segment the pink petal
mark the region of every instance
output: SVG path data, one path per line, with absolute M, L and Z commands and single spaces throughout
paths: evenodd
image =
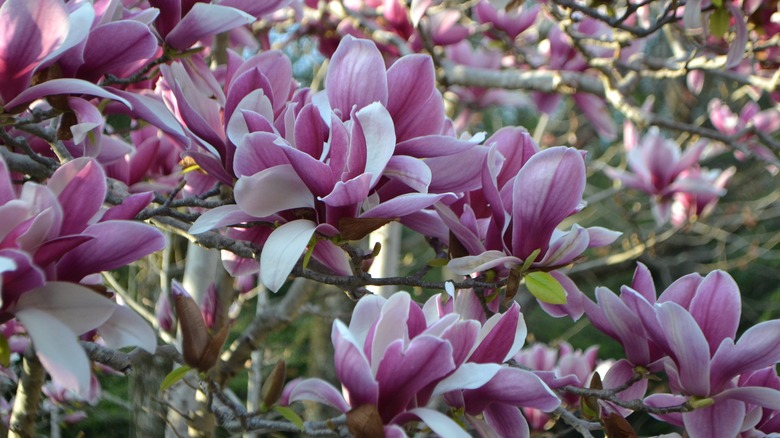
M 97 79 L 105 73 L 119 74 L 126 73 L 128 68 L 132 67 L 140 61 L 145 61 L 154 56 L 158 48 L 157 40 L 147 25 L 133 20 L 124 20 L 109 23 L 92 29 L 84 49 L 84 64 L 80 70 L 94 72 L 93 77 L 84 79 Z
M 146 224 L 126 221 L 116 221 L 112 220 L 91 225 L 81 233 L 96 238 L 79 246 L 64 256 L 57 265 L 58 280 L 80 281 L 86 275 L 119 268 L 161 249 L 165 246 L 165 238 L 160 231 Z
M 519 172 L 513 186 L 512 220 L 513 224 L 512 239 L 512 254 L 523 259 L 537 249 L 542 249 L 542 255 L 546 253 L 553 230 L 565 218 L 572 214 L 581 201 L 585 183 L 585 164 L 582 157 L 578 151 L 570 148 L 554 147 L 535 154 Z
M 347 117 L 355 106 L 360 109 L 374 102 L 378 102 L 383 105 L 387 104 L 388 99 L 387 80 L 387 74 L 382 56 L 372 41 L 356 39 L 348 34 L 340 43 L 331 60 L 325 84 L 330 105 L 335 110 L 339 110 L 343 117 Z
M 25 310 L 33 309 L 38 312 L 42 312 L 68 327 L 69 331 L 79 335 L 95 328 L 107 321 L 114 311 L 117 305 L 110 300 L 87 288 L 77 284 L 61 282 L 48 282 L 45 286 L 28 291 L 20 297 L 15 307 L 15 314 Z
M 85 353 L 77 341 L 76 334 L 66 325 L 48 313 L 34 308 L 17 311 L 16 316 L 24 326 L 31 338 L 38 357 L 46 370 L 58 384 L 67 389 L 71 390 L 84 397 L 88 396 L 90 389 L 90 371 L 89 362 Z
M 94 160 L 87 158 L 78 158 L 67 163 L 55 171 L 50 180 L 48 186 L 57 196 L 58 200 L 63 207 L 62 234 L 74 234 L 83 231 L 90 221 L 96 214 L 103 204 L 107 191 L 104 170 Z
M 68 13 L 63 2 L 56 0 L 6 0 L 0 8 L 0 81 L 2 88 L 0 95 L 2 101 L 10 101 L 28 86 L 32 74 L 38 63 L 63 43 L 69 30 Z
M 486 408 L 483 412 L 486 421 L 499 436 L 510 436 L 520 438 L 530 437 L 530 432 L 528 424 L 523 415 L 517 407 L 506 404 L 498 403 L 493 403 Z
M 5 104 L 5 108 L 11 109 L 51 95 L 65 94 L 82 95 L 84 94 L 119 101 L 132 109 L 132 106 L 129 101 L 97 85 L 78 79 L 62 78 L 64 79 L 54 79 L 31 87 L 18 94 L 15 98 Z
M 691 438 L 709 438 L 721 436 L 726 437 L 738 436 L 745 416 L 745 412 L 746 408 L 744 403 L 736 400 L 725 400 L 708 407 L 693 410 L 682 415 L 686 431 Z
M 735 339 L 741 313 L 741 299 L 739 289 L 736 283 L 730 275 L 722 271 L 713 271 L 705 277 L 700 284 L 690 305 L 689 311 L 700 327 L 707 339 L 711 351 L 715 352 L 723 339 L 728 338 Z
M 690 394 L 704 396 L 710 395 L 710 353 L 706 338 L 692 316 L 683 308 L 675 303 L 670 302 L 657 305 L 658 320 L 664 333 L 678 370 L 681 383 Z
M 187 49 L 199 40 L 208 37 L 254 22 L 255 18 L 247 13 L 231 7 L 202 3 L 196 3 L 182 19 L 165 38 L 166 43 L 177 49 Z
M 350 410 L 350 407 L 339 392 L 330 383 L 318 378 L 311 378 L 307 379 L 297 379 L 288 383 L 285 388 L 280 403 L 284 405 L 297 401 L 308 400 L 313 401 L 331 406 L 344 413 Z
M 449 417 L 433 409 L 419 407 L 412 409 L 406 411 L 405 415 L 413 415 L 421 420 L 436 434 L 443 437 L 462 438 L 469 438 L 470 436 L 459 424 Z
M 371 371 L 371 366 L 347 328 L 341 321 L 335 320 L 331 337 L 335 352 L 335 366 L 337 378 L 342 384 L 348 403 L 354 406 L 365 404 L 377 405 L 379 394 L 378 384 Z
M 240 178 L 235 187 L 235 197 L 237 205 L 248 214 L 258 217 L 265 217 L 286 210 L 296 208 L 314 208 L 314 198 L 307 187 L 290 165 L 282 165 L 267 169 L 250 176 Z
M 141 348 L 152 354 L 155 352 L 157 343 L 155 333 L 147 322 L 132 310 L 124 306 L 118 305 L 114 307 L 114 312 L 108 320 L 97 328 L 98 333 L 103 339 L 108 347 L 116 349 L 133 346 Z
M 378 407 L 383 420 L 387 421 L 402 412 L 418 391 L 433 382 L 444 377 L 455 368 L 452 358 L 452 348 L 448 342 L 430 336 L 422 335 L 411 340 L 406 348 L 402 339 L 392 342 L 385 351 L 376 373 L 376 378 L 379 385 L 379 397 L 380 403 Z

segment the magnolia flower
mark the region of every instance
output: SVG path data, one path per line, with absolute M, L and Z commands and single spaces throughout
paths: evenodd
M 519 129 L 502 129 L 489 139 L 490 148 L 481 172 L 482 190 L 468 194 L 462 205 L 454 205 L 460 212 L 460 217 L 451 209 L 438 204 L 437 211 L 460 244 L 470 255 L 452 259 L 447 266 L 454 272 L 463 275 L 495 268 L 503 276 L 511 269 L 522 265 L 535 252 L 532 267 L 556 268 L 569 264 L 589 247 L 602 246 L 611 243 L 620 234 L 599 227 L 583 228 L 575 223 L 568 232 L 556 229 L 564 220 L 582 208 L 582 196 L 585 184 L 585 164 L 582 154 L 573 148 L 555 147 L 540 151 L 526 131 Z
M 89 392 L 90 371 L 87 357 L 77 340 L 77 336 L 96 329 L 107 345 L 117 348 L 134 344 L 153 352 L 156 344 L 154 332 L 136 313 L 75 282 L 93 282 L 90 276 L 105 270 L 115 269 L 162 248 L 164 241 L 162 234 L 151 226 L 126 220 L 135 216 L 151 200 L 150 193 L 131 196 L 122 204 L 106 210 L 102 209 L 107 190 L 104 172 L 92 159 L 80 158 L 67 163 L 54 172 L 46 186 L 28 182 L 17 195 L 4 161 L 0 159 L 0 216 L 5 219 L 0 227 L 0 272 L 2 276 L 0 322 L 15 318 L 24 326 L 43 365 L 57 383 L 84 396 Z
M 710 119 L 715 128 L 723 133 L 732 136 L 742 132 L 743 135 L 737 140 L 758 156 L 771 161 L 775 158 L 774 152 L 756 141 L 756 134 L 751 132 L 743 132 L 750 128 L 770 135 L 780 129 L 780 112 L 775 108 L 769 108 L 762 111 L 756 102 L 750 101 L 745 104 L 737 115 L 730 108 L 719 99 L 714 99 L 709 102 L 708 108 Z M 738 151 L 737 156 L 742 158 L 742 153 Z
M 377 296 L 366 296 L 358 302 L 349 326 L 338 320 L 334 322 L 332 338 L 335 350 L 336 373 L 343 387 L 344 396 L 324 381 L 317 379 L 296 380 L 287 385 L 281 399 L 282 405 L 306 399 L 329 404 L 344 412 L 366 404 L 375 406 L 387 434 L 397 436 L 403 431 L 397 426 L 420 419 L 436 433 L 443 436 L 468 436 L 454 420 L 426 406 L 435 397 L 442 394 L 447 403 L 464 408 L 470 420 L 502 433 L 511 428 L 522 434 L 524 422 L 517 405 L 530 405 L 550 411 L 559 405 L 559 400 L 534 373 L 499 365 L 514 355 L 522 345 L 525 334 L 525 326 L 516 304 L 504 313 L 495 315 L 488 320 L 470 319 L 470 315 L 479 317 L 482 310 L 473 292 L 462 292 L 455 301 L 443 302 L 440 296 L 434 297 L 421 309 L 404 291 L 387 299 Z M 484 412 L 487 424 L 475 417 Z
M 664 370 L 669 377 L 672 394 L 655 394 L 646 398 L 647 403 L 656 406 L 672 406 L 688 401 L 695 409 L 689 412 L 657 416 L 665 421 L 684 426 L 691 437 L 735 436 L 742 430 L 747 410 L 759 406 L 775 410 L 780 409 L 780 391 L 769 387 L 734 384 L 742 376 L 777 364 L 780 359 L 780 320 L 765 321 L 747 330 L 737 341 L 736 336 L 741 310 L 739 289 L 733 279 L 724 271 L 715 271 L 703 277 L 695 273 L 679 278 L 657 298 L 654 285 L 647 268 L 639 264 L 631 287 L 624 286 L 619 297 L 604 288 L 597 289 L 598 305 L 586 300 L 586 312 L 593 325 L 619 341 L 627 353 L 627 362 L 621 371 L 627 379 L 633 365 L 642 365 L 653 371 Z
M 721 197 L 726 191 L 707 179 L 694 177 L 694 173 L 685 171 L 695 167 L 707 143 L 700 142 L 690 147 L 682 154 L 678 144 L 663 137 L 659 130 L 653 126 L 636 146 L 630 138 L 626 140 L 625 145 L 628 152 L 628 166 L 632 172 L 609 167 L 605 168 L 605 173 L 612 178 L 621 181 L 624 185 L 654 196 L 651 200 L 653 215 L 659 225 L 666 223 L 670 218 L 673 199 L 676 193 L 686 193 L 693 196 Z
M 248 231 L 229 231 L 233 237 L 250 239 L 263 247 L 259 265 L 262 282 L 274 292 L 280 288 L 304 251 L 309 247 L 314 257 L 337 274 L 351 274 L 351 267 L 346 254 L 331 241 L 337 236 L 349 240 L 357 239 L 391 220 L 399 220 L 417 229 L 426 228 L 419 212 L 442 199 L 454 197 L 445 191 L 459 181 L 443 183 L 436 187 L 439 193 L 428 193 L 434 177 L 427 160 L 441 160 L 454 163 L 462 159 L 455 154 L 473 149 L 476 143 L 441 134 L 445 123 L 441 98 L 434 85 L 434 72 L 430 58 L 419 56 L 404 57 L 387 70 L 380 54 L 372 42 L 347 37 L 333 56 L 325 83 L 327 90 L 314 96 L 298 92 L 273 124 L 274 115 L 261 89 L 258 95 L 248 94 L 238 105 L 227 127 L 228 138 L 238 144 L 232 168 L 239 181 L 235 185 L 236 205 L 217 208 L 201 216 L 189 231 L 196 234 L 216 227 L 252 221 L 271 224 Z M 252 271 L 234 263 L 235 273 L 246 274 Z

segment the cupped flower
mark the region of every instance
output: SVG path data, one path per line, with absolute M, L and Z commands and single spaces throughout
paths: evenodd
M 460 244 L 470 255 L 452 259 L 448 266 L 456 273 L 465 275 L 494 268 L 503 276 L 511 269 L 522 265 L 535 253 L 531 267 L 557 268 L 571 263 L 589 247 L 602 246 L 611 243 L 620 234 L 598 227 L 584 228 L 576 224 L 567 232 L 556 229 L 564 220 L 582 208 L 585 182 L 585 164 L 582 154 L 574 148 L 554 147 L 540 151 L 525 130 L 517 129 L 500 130 L 488 140 L 490 148 L 481 173 L 482 191 L 470 193 L 461 205 L 455 205 L 459 215 L 450 208 L 439 205 L 437 211 Z

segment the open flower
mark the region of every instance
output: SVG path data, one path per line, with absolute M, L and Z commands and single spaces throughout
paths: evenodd
M 482 172 L 482 190 L 469 194 L 462 205 L 453 205 L 460 210 L 459 219 L 452 209 L 439 205 L 437 211 L 459 242 L 470 255 L 452 259 L 448 266 L 453 272 L 464 275 L 494 268 L 503 276 L 512 268 L 523 265 L 530 256 L 536 252 L 532 267 L 558 268 L 568 264 L 590 247 L 610 244 L 620 234 L 602 228 L 594 227 L 586 229 L 576 224 L 568 231 L 557 230 L 562 221 L 582 208 L 582 199 L 585 183 L 585 163 L 581 153 L 574 148 L 554 147 L 540 151 L 525 130 L 500 130 L 488 140 L 490 147 Z
M 626 139 L 625 145 L 628 152 L 628 171 L 607 167 L 604 172 L 612 178 L 620 181 L 626 186 L 654 196 L 651 199 L 653 216 L 659 225 L 666 223 L 670 218 L 673 199 L 675 194 L 680 193 L 711 198 L 722 196 L 726 191 L 709 179 L 697 177 L 695 173 L 688 170 L 697 167 L 697 163 L 706 145 L 703 141 L 690 147 L 682 154 L 679 144 L 665 138 L 657 128 L 653 127 L 642 138 L 637 146 L 631 139 Z
M 443 395 L 445 401 L 453 406 L 464 408 L 470 420 L 500 432 L 516 426 L 522 434 L 523 417 L 517 406 L 526 405 L 552 410 L 561 402 L 539 378 L 530 372 L 500 365 L 519 351 L 525 335 L 525 326 L 516 304 L 502 314 L 497 314 L 486 320 L 475 294 L 463 290 L 456 299 L 443 303 L 440 296 L 432 297 L 421 310 L 404 291 L 386 299 L 376 296 L 366 296 L 358 302 L 348 327 L 339 321 L 334 322 L 332 338 L 335 349 L 336 373 L 343 387 L 344 398 L 325 381 L 317 379 L 300 380 L 289 383 L 282 397 L 283 404 L 305 399 L 327 403 L 345 412 L 366 404 L 375 406 L 387 432 L 396 431 L 394 427 L 412 421 L 421 420 L 436 433 L 445 436 L 468 436 L 452 419 L 426 406 L 436 396 Z M 476 418 L 483 412 L 488 424 Z
M 151 199 L 148 193 L 127 198 L 123 204 L 107 210 L 102 208 L 106 192 L 105 174 L 93 159 L 80 158 L 67 163 L 58 169 L 45 185 L 27 182 L 17 196 L 4 161 L 0 159 L 0 214 L 4 219 L 0 228 L 0 274 L 2 278 L 0 316 L 0 322 L 15 318 L 24 326 L 43 365 L 57 383 L 85 397 L 89 392 L 90 372 L 88 358 L 77 342 L 77 336 L 96 329 L 108 346 L 117 348 L 135 344 L 153 352 L 157 341 L 151 328 L 135 313 L 77 282 L 93 283 L 89 275 L 117 268 L 162 248 L 164 239 L 160 232 L 148 225 L 126 220 L 136 215 Z M 130 234 L 139 240 L 127 241 Z

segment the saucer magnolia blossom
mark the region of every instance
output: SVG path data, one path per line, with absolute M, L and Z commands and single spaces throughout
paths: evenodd
M 564 147 L 553 147 L 540 151 L 526 131 L 517 129 L 513 132 L 502 129 L 487 141 L 490 147 L 482 172 L 482 190 L 471 194 L 461 209 L 460 217 L 451 209 L 439 204 L 437 210 L 447 226 L 470 255 L 452 259 L 447 266 L 454 272 L 463 275 L 496 268 L 503 277 L 508 270 L 522 265 L 538 249 L 531 267 L 557 268 L 571 263 L 589 247 L 601 246 L 611 243 L 620 234 L 600 227 L 583 228 L 575 223 L 569 231 L 557 230 L 561 222 L 579 210 L 583 204 L 582 197 L 585 185 L 585 163 L 580 150 Z
M 516 303 L 505 312 L 487 319 L 474 291 L 461 291 L 455 299 L 443 303 L 440 295 L 431 298 L 421 310 L 404 291 L 387 299 L 377 296 L 367 296 L 359 301 L 348 327 L 338 320 L 333 325 L 333 344 L 335 348 L 336 373 L 343 388 L 343 396 L 327 383 L 318 379 L 296 380 L 288 384 L 282 397 L 283 405 L 299 400 L 315 400 L 335 407 L 343 412 L 367 404 L 375 406 L 388 436 L 400 436 L 404 433 L 397 427 L 411 421 L 421 420 L 436 433 L 442 436 L 468 436 L 452 419 L 426 406 L 437 396 L 442 395 L 446 403 L 464 410 L 470 422 L 481 429 L 503 434 L 510 432 L 528 436 L 528 427 L 517 406 L 530 406 L 550 411 L 559 405 L 560 401 L 541 380 L 531 372 L 501 365 L 522 347 L 526 330 L 519 307 Z M 484 413 L 484 420 L 477 417 Z
M 632 139 L 626 139 L 625 145 L 628 152 L 628 166 L 631 171 L 607 167 L 604 172 L 613 179 L 618 180 L 628 187 L 653 195 L 651 200 L 653 215 L 659 225 L 669 222 L 674 194 L 685 193 L 698 196 L 721 197 L 726 191 L 706 178 L 698 178 L 686 170 L 696 166 L 707 143 L 700 142 L 690 147 L 682 154 L 679 144 L 665 138 L 656 127 L 652 127 L 636 145 Z
M 421 309 L 404 291 L 387 299 L 377 296 L 367 296 L 359 301 L 348 327 L 338 320 L 334 323 L 332 338 L 335 350 L 336 373 L 343 388 L 343 396 L 326 382 L 318 379 L 297 380 L 289 383 L 282 396 L 282 405 L 301 400 L 313 400 L 331 405 L 344 412 L 366 404 L 375 406 L 388 436 L 404 436 L 399 426 L 411 421 L 421 420 L 436 433 L 442 436 L 468 436 L 454 420 L 426 406 L 440 394 L 449 405 L 464 408 L 470 420 L 484 428 L 503 433 L 512 428 L 522 435 L 525 422 L 517 406 L 534 406 L 548 411 L 555 409 L 561 402 L 540 379 L 530 372 L 501 365 L 521 348 L 526 332 L 525 325 L 516 304 L 502 314 L 497 314 L 486 320 L 476 295 L 470 291 L 462 291 L 456 299 L 443 304 L 440 295 L 433 298 Z M 485 421 L 476 417 L 483 412 Z
M 673 394 L 655 394 L 646 398 L 647 403 L 656 407 L 678 405 L 687 401 L 694 407 L 693 411 L 659 416 L 662 420 L 685 427 L 690 437 L 733 437 L 743 430 L 746 412 L 758 406 L 773 410 L 780 410 L 780 391 L 771 387 L 751 386 L 741 377 L 780 363 L 780 319 L 762 322 L 746 331 L 738 340 L 736 335 L 741 312 L 740 291 L 733 279 L 724 271 L 714 271 L 704 277 L 692 273 L 675 281 L 657 299 L 654 285 L 648 269 L 639 264 L 631 287 L 623 286 L 620 298 L 605 288 L 597 289 L 598 306 L 586 299 L 586 313 L 594 326 L 618 340 L 624 346 L 630 365 L 644 365 L 652 371 L 665 370 Z M 624 371 L 625 378 L 631 374 Z
M 160 232 L 148 225 L 127 220 L 135 216 L 151 199 L 150 194 L 138 194 L 127 199 L 122 204 L 104 211 L 103 204 L 107 191 L 104 173 L 94 160 L 81 158 L 66 163 L 53 173 L 46 186 L 30 182 L 23 185 L 18 195 L 4 161 L 0 160 L 0 254 L 1 287 L 0 323 L 15 318 L 23 324 L 43 365 L 57 383 L 82 395 L 89 392 L 90 372 L 88 358 L 77 342 L 77 336 L 95 329 L 109 347 L 118 348 L 134 344 L 153 352 L 156 344 L 154 332 L 141 318 L 129 309 L 78 283 L 95 284 L 94 275 L 105 270 L 116 269 L 162 248 L 165 240 Z

